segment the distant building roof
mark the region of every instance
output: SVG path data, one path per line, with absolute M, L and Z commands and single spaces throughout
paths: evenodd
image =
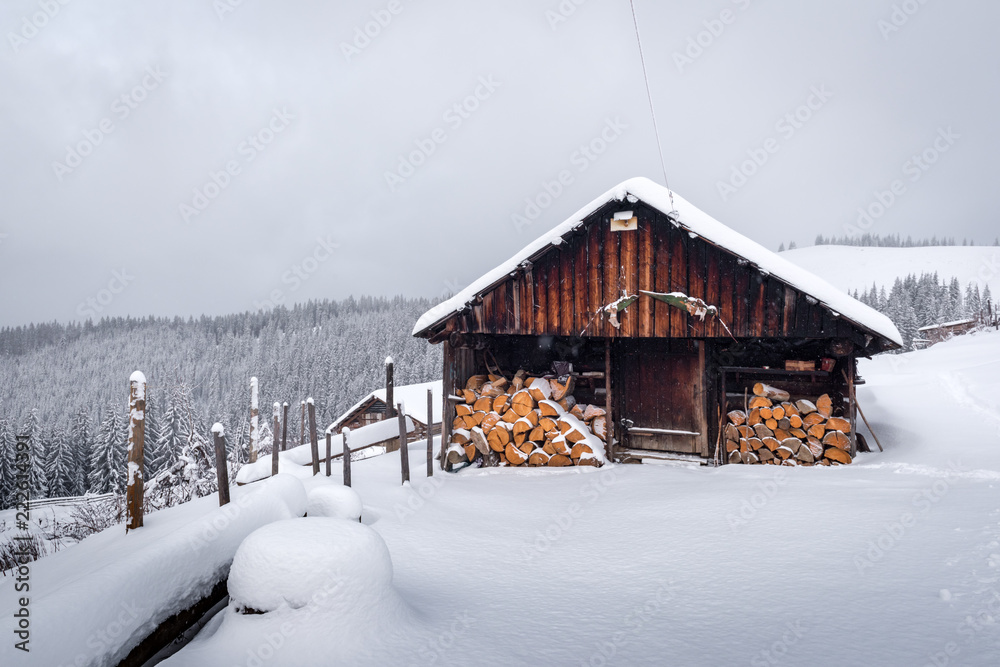
M 393 399 L 396 403 L 403 403 L 405 413 L 412 418 L 426 425 L 441 422 L 442 379 L 429 382 L 395 387 Z M 331 428 L 335 430 L 348 421 L 362 408 L 374 399 L 386 403 L 386 388 L 382 387 L 369 393 L 332 423 Z M 433 419 L 428 423 L 427 414 L 427 393 L 428 389 L 432 390 L 434 395 L 433 410 Z

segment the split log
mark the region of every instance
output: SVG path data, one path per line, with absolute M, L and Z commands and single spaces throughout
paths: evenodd
M 781 446 L 786 447 L 792 451 L 794 455 L 798 456 L 801 449 L 806 448 L 803 442 L 797 438 L 793 438 L 789 437 L 781 440 Z
M 771 407 L 760 407 L 760 417 L 766 421 L 772 419 L 773 412 Z
M 769 450 L 773 452 L 777 451 L 781 447 L 781 443 L 776 439 L 772 437 L 768 437 L 762 439 L 763 446 Z
M 468 458 L 463 450 L 453 449 L 449 450 L 447 458 L 449 463 L 454 466 L 455 465 L 468 462 Z
M 850 422 L 844 419 L 836 417 L 830 417 L 825 424 L 826 429 L 838 431 L 845 434 L 850 433 Z
M 473 407 L 474 411 L 488 412 L 493 411 L 493 399 L 485 394 L 474 402 Z
M 606 442 L 607 440 L 606 415 L 594 419 L 591 425 L 592 431 L 597 437 Z
M 504 453 L 509 464 L 513 466 L 517 466 L 524 465 L 527 461 L 527 455 L 516 447 L 515 447 L 513 443 L 508 443 L 505 448 Z
M 746 423 L 747 419 L 747 414 L 741 410 L 734 410 L 726 414 L 731 423 L 737 426 L 740 426 Z
M 747 421 L 747 426 L 754 427 L 759 424 L 763 421 L 758 408 L 750 411 Z
M 518 445 L 517 443 L 517 448 L 526 455 L 530 455 L 536 448 L 532 442 L 526 440 Z
M 471 435 L 469 431 L 465 429 L 459 429 L 454 431 L 451 438 L 451 442 L 455 444 L 464 445 L 470 442 L 471 438 Z
M 490 447 L 493 451 L 499 452 L 504 451 L 505 447 L 511 441 L 510 434 L 506 428 L 499 427 L 493 429 L 487 436 L 487 440 Z
M 838 447 L 828 447 L 824 454 L 825 458 L 831 461 L 843 464 L 848 464 L 852 463 L 852 458 L 848 452 Z
M 478 393 L 484 384 L 489 381 L 489 377 L 486 375 L 472 375 L 467 381 L 465 387 L 466 390 L 470 390 Z
M 785 416 L 785 412 L 784 408 L 779 405 L 771 408 L 771 414 L 772 418 L 781 421 Z
M 803 426 L 806 428 L 819 424 L 825 423 L 825 418 L 817 412 L 814 412 L 807 415 L 803 418 Z
M 832 416 L 832 411 L 833 403 L 831 398 L 828 394 L 824 394 L 818 398 L 816 402 L 816 409 L 823 417 L 828 418 Z
M 755 437 L 755 433 L 754 429 L 748 426 L 745 425 L 737 427 L 740 437 L 744 438 L 748 438 Z
M 779 446 L 773 453 L 779 458 L 783 461 L 792 458 L 795 454 L 788 448 L 783 446 Z
M 557 402 L 573 394 L 575 386 L 574 376 L 570 375 L 566 375 L 559 378 L 550 380 L 549 382 L 551 389 L 551 398 Z
M 729 440 L 734 440 L 738 441 L 740 437 L 740 433 L 736 426 L 732 424 L 727 424 L 724 430 L 724 437 Z
M 494 412 L 490 412 L 485 416 L 480 424 L 480 426 L 486 435 L 493 430 L 501 418 L 500 414 Z
M 551 456 L 558 455 L 555 449 L 550 441 L 546 441 L 542 446 L 542 449 Z
M 791 435 L 798 438 L 803 440 L 806 439 L 807 435 L 806 431 L 800 428 L 793 428 L 789 430 Z
M 547 416 L 540 417 L 539 426 L 543 428 L 545 432 L 553 431 L 558 429 L 557 425 L 557 421 L 551 417 Z M 541 408 L 544 406 L 540 406 L 540 410 Z
M 729 454 L 729 463 L 734 464 L 743 464 L 743 459 L 740 451 L 734 451 Z
M 514 392 L 519 391 L 524 387 L 525 381 L 527 374 L 525 370 L 521 369 L 517 371 L 511 384 L 512 389 L 513 388 Z
M 459 429 L 465 429 L 465 420 L 463 416 L 457 416 L 453 419 L 452 428 L 453 431 Z
M 533 399 L 537 402 L 543 401 L 551 398 L 551 386 L 547 380 L 539 378 L 530 379 L 530 382 L 526 383 L 527 390 Z
M 762 439 L 766 437 L 773 437 L 774 434 L 772 430 L 768 428 L 763 424 L 757 424 L 754 428 L 755 433 L 757 437 Z
M 582 421 L 584 421 L 584 411 L 581 405 L 577 404 L 572 406 L 572 407 L 569 411 L 572 415 L 576 417 Z
M 803 463 L 812 464 L 814 463 L 816 459 L 810 448 L 806 446 L 802 446 L 798 451 L 796 455 L 796 459 Z
M 810 427 L 807 431 L 808 435 L 810 435 L 818 439 L 822 440 L 825 434 L 825 429 L 822 424 L 817 424 Z
M 727 452 L 738 451 L 741 449 L 741 445 L 747 447 L 745 438 L 738 441 L 727 440 L 725 444 L 725 448 Z
M 548 466 L 551 467 L 559 467 L 572 466 L 573 462 L 571 458 L 567 456 L 556 454 L 549 459 Z
M 472 414 L 473 410 L 472 406 L 462 403 L 464 404 L 456 404 L 456 414 L 459 416 L 464 416 Z
M 816 460 L 822 459 L 825 449 L 821 442 L 817 439 L 810 436 L 807 440 L 806 444 Z
M 755 396 L 763 397 L 780 402 L 789 400 L 790 396 L 786 391 L 779 389 L 763 383 L 756 383 L 753 388 L 753 392 Z
M 467 404 L 473 404 L 479 397 L 478 393 L 472 390 L 467 389 L 462 391 L 463 398 Z
M 592 404 L 587 406 L 584 412 L 584 421 L 590 421 L 598 417 L 602 417 L 606 416 L 606 412 L 604 408 Z
M 536 449 L 528 456 L 528 466 L 547 466 L 551 457 L 547 453 L 540 449 Z
M 808 415 L 817 411 L 816 405 L 810 401 L 803 399 L 795 402 L 796 407 L 803 418 Z
M 516 438 L 519 436 L 524 435 L 531 431 L 533 427 L 527 419 L 521 418 L 516 421 L 513 426 L 512 433 Z
M 550 440 L 550 443 L 558 454 L 566 456 L 570 456 L 572 449 L 571 445 L 566 440 L 564 436 L 560 435 Z
M 770 453 L 772 452 L 766 448 L 764 448 L 757 451 L 758 459 L 763 463 L 772 462 L 775 458 L 774 454 Z
M 593 449 L 588 445 L 584 443 L 578 443 L 572 447 L 571 453 L 571 457 L 576 463 L 583 459 L 593 457 Z
M 776 428 L 774 431 L 774 437 L 780 441 L 783 441 L 792 437 L 789 431 L 780 428 Z
M 569 395 L 555 402 L 565 411 L 569 412 L 573 407 L 576 403 L 576 399 L 573 395 Z
M 745 464 L 759 464 L 760 460 L 755 452 L 748 452 L 741 455 Z
M 789 416 L 788 420 L 791 428 L 801 428 L 803 424 L 803 419 L 797 414 Z
M 850 448 L 850 440 L 845 434 L 839 431 L 829 431 L 822 440 L 823 445 L 836 447 L 843 450 L 848 451 Z
M 490 375 L 489 379 L 492 386 L 502 392 L 504 392 L 508 386 L 509 382 L 505 377 L 501 376 L 494 375 Z
M 738 449 L 742 453 L 753 450 L 750 440 L 741 439 L 740 444 Z
M 478 453 L 477 448 L 472 444 L 470 443 L 463 446 L 467 460 L 470 461 L 474 461 Z
M 544 442 L 545 438 L 545 431 L 541 426 L 537 426 L 531 430 L 528 437 L 531 441 L 536 443 L 540 443 Z
M 550 400 L 543 400 L 538 402 L 538 407 L 540 412 L 543 417 L 560 417 L 565 412 L 558 403 Z
M 750 410 L 751 409 L 766 407 L 770 407 L 772 404 L 771 400 L 765 397 L 755 396 L 750 399 L 748 406 Z
M 510 397 L 506 393 L 493 399 L 492 406 L 492 411 L 502 415 L 509 407 L 510 401 Z
M 798 416 L 800 414 L 794 403 L 789 401 L 781 402 L 781 405 L 784 410 L 787 418 L 793 415 Z
M 772 418 L 770 418 L 765 420 L 764 425 L 772 431 L 776 430 L 778 427 L 778 421 Z
M 507 410 L 501 418 L 501 423 L 513 424 L 515 422 L 520 418 L 519 414 L 513 410 Z
M 481 429 L 477 427 L 471 430 L 471 441 L 475 448 L 485 456 L 489 454 L 490 448 L 486 437 Z M 473 460 L 470 455 L 470 460 Z

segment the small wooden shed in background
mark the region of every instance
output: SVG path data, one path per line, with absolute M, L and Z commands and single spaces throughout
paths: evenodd
M 609 452 L 619 461 L 677 457 L 703 461 L 713 458 L 726 412 L 744 405 L 746 392 L 758 381 L 778 386 L 798 397 L 833 396 L 836 413 L 854 422 L 855 359 L 900 347 L 901 338 L 891 320 L 828 283 L 725 226 L 660 185 L 636 177 L 608 191 L 454 297 L 427 312 L 415 324 L 414 335 L 444 346 L 443 448 L 450 438 L 456 400 L 469 377 L 498 370 L 509 376 L 519 369 L 541 376 L 571 363 L 580 401 L 609 407 Z M 697 300 L 703 301 L 709 312 L 700 314 Z M 857 451 L 852 427 L 851 454 Z
M 436 380 L 430 382 L 394 387 L 393 401 L 397 403 L 402 402 L 406 413 L 414 422 L 415 430 L 409 434 L 409 442 L 426 439 L 429 433 L 437 436 L 441 431 L 442 381 Z M 384 419 L 387 413 L 386 396 L 386 387 L 371 392 L 332 423 L 331 428 L 334 433 L 341 433 L 344 427 L 354 429 L 369 425 Z M 432 390 L 434 397 L 434 415 L 427 416 L 427 390 Z M 387 443 L 387 451 L 393 451 L 398 448 L 398 437 Z

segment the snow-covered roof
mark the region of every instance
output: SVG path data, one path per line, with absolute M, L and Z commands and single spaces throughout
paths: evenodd
M 426 399 L 428 388 L 434 392 L 433 413 L 433 420 L 429 423 L 437 423 L 441 421 L 442 380 L 438 380 L 411 385 L 395 386 L 393 399 L 395 403 L 403 402 L 406 415 L 428 425 Z M 383 387 L 368 394 L 360 400 L 331 424 L 330 429 L 336 430 L 357 410 L 372 399 L 378 399 L 384 403 L 386 399 L 386 389 Z
M 960 320 L 931 325 L 919 328 L 918 331 L 925 331 L 962 325 L 975 324 L 975 319 L 963 319 Z
M 607 191 L 527 246 L 511 258 L 475 281 L 462 291 L 423 314 L 414 325 L 414 336 L 459 312 L 477 296 L 516 271 L 519 265 L 537 254 L 547 246 L 560 244 L 564 236 L 583 224 L 585 219 L 606 204 L 615 201 L 642 202 L 672 217 L 681 228 L 749 261 L 762 271 L 776 277 L 796 289 L 816 299 L 825 307 L 859 326 L 902 346 L 902 337 L 889 318 L 845 293 L 824 280 L 722 224 L 674 192 L 671 210 L 671 191 L 643 176 L 628 180 Z

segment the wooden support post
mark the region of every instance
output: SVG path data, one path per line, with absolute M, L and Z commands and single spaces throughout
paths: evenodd
M 329 429 L 325 432 L 326 448 L 325 476 L 330 477 L 332 473 L 332 435 Z
M 310 397 L 307 402 L 308 408 L 310 442 L 310 446 L 312 457 L 312 467 L 314 476 L 320 473 L 318 441 L 315 417 L 315 406 L 313 401 Z
M 129 406 L 130 418 L 128 437 L 127 467 L 126 508 L 127 514 L 126 531 L 143 527 L 144 471 L 144 437 L 146 393 L 146 380 L 143 373 L 135 371 L 130 378 Z
M 385 418 L 389 418 L 395 416 L 394 387 L 394 363 L 392 357 L 387 357 L 385 361 L 386 385 L 386 413 Z
M 406 440 L 407 436 L 406 429 L 406 416 L 403 410 L 402 404 L 398 404 L 396 412 L 399 426 L 399 434 L 401 466 L 401 470 L 402 484 L 410 481 L 408 454 L 408 448 Z
M 607 457 L 609 461 L 614 462 L 614 420 L 612 404 L 611 349 L 611 338 L 605 338 L 605 399 L 606 421 L 606 445 Z
M 854 357 L 852 355 L 847 358 L 848 364 L 848 370 L 846 377 L 848 390 L 850 431 L 850 436 L 851 454 L 852 458 L 857 456 L 856 417 L 856 401 L 854 381 Z
M 306 401 L 301 401 L 300 405 L 301 409 L 300 430 L 300 438 L 298 442 L 298 446 L 306 443 L 306 432 L 305 428 L 306 422 Z
M 276 402 L 273 405 L 273 420 L 272 443 L 272 476 L 279 474 L 279 441 L 280 415 L 280 404 Z
M 258 397 L 258 381 L 256 377 L 251 377 L 250 382 L 251 405 L 250 416 L 249 443 L 248 463 L 253 463 L 257 460 L 259 445 L 259 420 Z
M 224 506 L 230 502 L 230 496 L 224 427 L 221 423 L 217 423 L 211 428 L 214 438 L 219 501 L 220 506 Z
M 284 401 L 283 406 L 282 431 L 281 436 L 281 451 L 285 451 L 287 446 L 287 433 L 288 429 L 289 407 L 290 407 L 288 403 Z
M 350 428 L 346 427 L 342 429 L 343 449 L 343 482 L 344 486 L 349 487 L 351 486 L 351 455 L 349 443 Z
M 427 439 L 426 443 L 427 457 L 426 463 L 427 465 L 427 477 L 433 477 L 433 436 L 432 432 L 433 416 L 433 391 L 428 388 L 427 395 L 427 418 L 426 423 Z
M 455 415 L 455 411 L 451 401 L 454 382 L 453 365 L 454 353 L 449 343 L 446 340 L 443 344 L 442 390 L 442 415 L 439 458 L 440 469 L 446 472 L 449 471 L 447 456 L 447 448 L 450 442 L 452 422 Z

